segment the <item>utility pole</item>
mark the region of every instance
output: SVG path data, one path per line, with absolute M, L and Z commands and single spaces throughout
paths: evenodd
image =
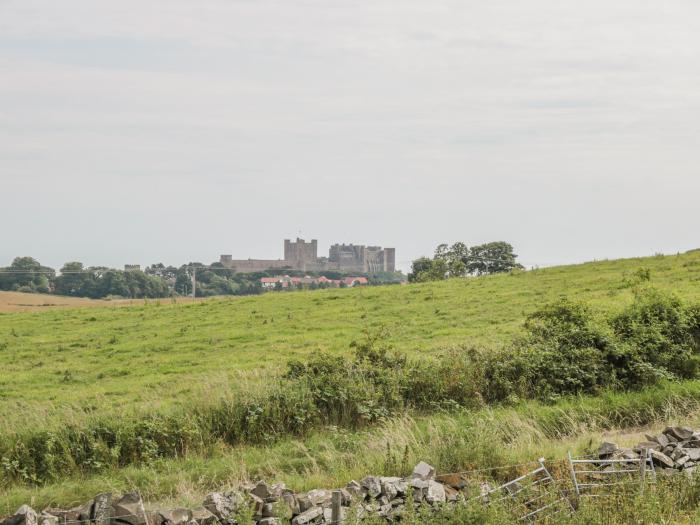
M 196 296 L 196 267 L 193 266 L 192 269 L 192 299 L 195 300 Z

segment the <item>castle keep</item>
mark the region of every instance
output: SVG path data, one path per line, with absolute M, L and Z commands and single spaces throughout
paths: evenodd
M 239 260 L 232 259 L 232 255 L 221 255 L 220 261 L 224 266 L 232 268 L 241 273 L 247 273 L 272 269 L 288 269 L 313 272 L 333 270 L 348 272 L 373 273 L 384 271 L 391 272 L 395 271 L 395 249 L 370 246 L 347 244 L 334 244 L 330 248 L 328 257 L 318 257 L 318 243 L 315 239 L 307 242 L 297 237 L 296 241 L 284 240 L 284 259 L 272 260 L 253 259 Z

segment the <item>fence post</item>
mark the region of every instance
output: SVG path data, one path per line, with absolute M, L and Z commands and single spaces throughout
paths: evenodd
M 645 489 L 646 467 L 648 459 L 648 452 L 647 448 L 643 448 L 640 452 L 639 466 L 640 484 L 640 494 L 643 494 Z
M 652 453 L 652 449 L 647 449 L 647 461 L 649 465 L 649 469 L 652 475 L 652 482 L 656 484 L 656 472 L 655 467 L 653 461 Z
M 567 453 L 568 460 L 570 472 L 572 479 L 576 495 L 577 503 L 580 497 L 580 492 L 579 488 L 572 456 L 570 449 Z
M 342 519 L 341 514 L 341 510 L 342 498 L 340 490 L 335 490 L 332 492 L 331 511 L 331 525 L 341 525 Z

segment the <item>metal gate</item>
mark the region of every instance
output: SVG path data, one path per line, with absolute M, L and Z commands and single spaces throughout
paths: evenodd
M 656 482 L 656 474 L 650 449 L 644 449 L 640 454 L 639 459 L 621 458 L 602 459 L 594 457 L 582 457 L 574 458 L 569 451 L 568 456 L 569 468 L 575 492 L 578 499 L 585 497 L 601 497 L 611 492 L 610 486 L 633 487 L 637 485 L 642 492 L 647 482 Z
M 571 513 L 574 509 L 570 501 L 563 493 L 545 465 L 545 459 L 541 457 L 538 461 L 540 467 L 518 478 L 492 489 L 484 490 L 480 497 L 487 504 L 501 502 L 512 510 L 518 520 L 528 523 L 533 523 L 538 519 L 564 512 Z

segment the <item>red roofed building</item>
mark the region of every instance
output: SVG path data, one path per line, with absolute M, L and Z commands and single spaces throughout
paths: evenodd
M 285 289 L 290 288 L 299 288 L 308 287 L 312 285 L 317 285 L 328 288 L 338 288 L 343 285 L 349 287 L 369 284 L 367 277 L 348 277 L 342 280 L 330 279 L 324 276 L 316 277 L 305 276 L 303 277 L 291 277 L 287 275 L 276 277 L 263 277 L 259 280 L 261 284 L 262 288 L 270 290 L 280 287 Z
M 274 288 L 279 281 L 279 278 L 264 277 L 260 279 L 261 285 L 264 288 Z
M 351 287 L 362 285 L 368 285 L 369 283 L 368 279 L 365 277 L 346 277 L 343 281 L 346 286 Z

